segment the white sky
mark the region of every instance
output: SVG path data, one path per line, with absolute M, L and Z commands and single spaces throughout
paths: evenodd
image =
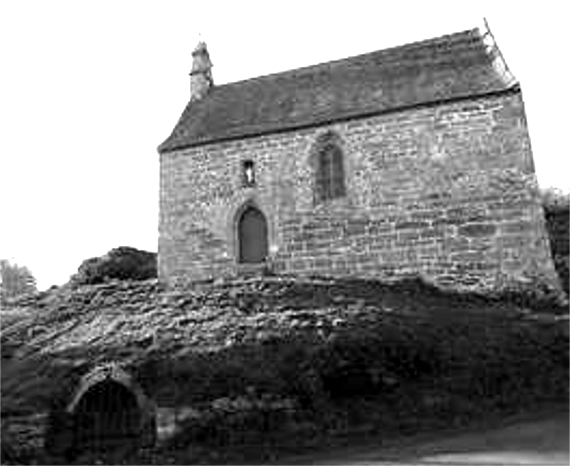
M 158 156 L 155 148 L 168 136 L 189 98 L 189 76 L 192 51 L 200 37 L 206 41 L 213 63 L 214 82 L 219 84 L 341 58 L 476 27 L 486 17 L 509 66 L 522 86 L 539 183 L 568 191 L 567 110 L 570 106 L 565 70 L 568 56 L 568 25 L 565 2 L 465 1 L 280 1 L 68 1 L 4 1 L 0 2 L 0 256 L 31 268 L 40 289 L 65 282 L 84 259 L 105 254 L 109 249 L 123 245 L 156 251 L 158 218 Z

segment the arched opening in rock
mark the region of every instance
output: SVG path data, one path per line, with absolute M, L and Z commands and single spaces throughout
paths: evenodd
M 141 421 L 142 414 L 138 405 L 136 395 L 123 384 L 110 380 L 105 380 L 91 386 L 83 395 L 77 404 L 73 412 L 74 422 L 74 450 L 80 452 L 98 452 L 102 453 L 117 450 L 136 448 L 139 442 Z

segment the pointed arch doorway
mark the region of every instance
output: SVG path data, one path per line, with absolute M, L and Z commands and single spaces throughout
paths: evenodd
M 246 207 L 238 218 L 237 224 L 238 262 L 244 264 L 256 264 L 263 263 L 267 257 L 268 253 L 268 230 L 266 218 L 262 212 L 252 205 Z

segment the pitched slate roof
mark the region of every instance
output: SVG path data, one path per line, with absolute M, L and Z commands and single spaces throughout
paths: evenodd
M 497 63 L 504 65 L 498 49 L 479 28 L 335 61 L 213 87 L 205 97 L 188 103 L 172 133 L 158 148 L 159 152 L 167 152 L 181 148 L 230 139 L 314 125 L 430 103 L 502 91 L 518 86 L 511 74 L 497 67 Z

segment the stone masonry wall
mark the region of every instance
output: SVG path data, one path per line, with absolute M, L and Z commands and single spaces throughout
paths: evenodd
M 518 90 L 491 96 L 406 110 L 312 128 L 217 143 L 161 154 L 159 276 L 164 281 L 204 279 L 236 274 L 236 217 L 246 203 L 255 204 L 268 220 L 270 252 L 268 266 L 276 272 L 319 275 L 373 277 L 385 280 L 418 275 L 441 286 L 497 291 L 516 282 L 536 285 L 537 281 L 553 289 L 560 289 L 550 255 L 536 181 L 522 98 Z M 314 174 L 309 158 L 317 137 L 330 129 L 340 136 L 344 153 L 346 197 L 315 206 L 313 192 Z M 254 188 L 241 188 L 241 161 L 254 160 L 257 184 Z

